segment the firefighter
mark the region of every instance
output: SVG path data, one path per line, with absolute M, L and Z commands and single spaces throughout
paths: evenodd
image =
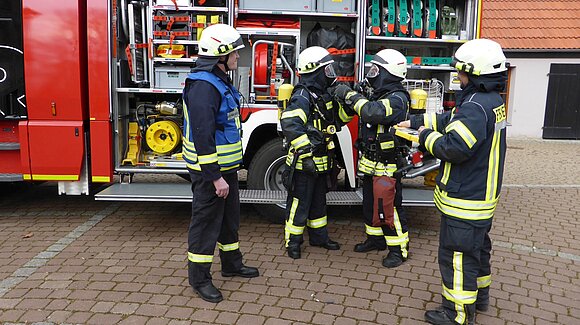
M 343 110 L 338 111 L 326 89 L 335 82 L 337 76 L 332 64 L 334 62 L 328 51 L 321 47 L 313 46 L 301 51 L 298 61 L 298 70 L 300 81 L 293 90 L 288 107 L 283 111 L 280 122 L 284 136 L 288 144 L 287 168 L 284 174 L 284 183 L 288 190 L 286 210 L 285 237 L 285 246 L 289 257 L 296 259 L 301 257 L 301 247 L 305 227 L 307 227 L 310 245 L 323 247 L 329 250 L 339 250 L 341 245 L 329 238 L 327 227 L 326 196 L 327 188 L 327 175 L 333 163 L 332 157 L 334 149 L 333 137 L 340 126 L 351 120 L 353 116 L 346 116 Z
M 188 240 L 188 275 L 190 284 L 195 292 L 203 299 L 210 302 L 220 302 L 223 298 L 221 292 L 213 285 L 210 270 L 216 244 L 218 245 L 221 262 L 221 274 L 225 277 L 239 276 L 249 278 L 256 277 L 260 274 L 257 268 L 244 266 L 239 246 L 238 232 L 240 221 L 240 209 L 237 172 L 242 162 L 241 127 L 239 113 L 239 92 L 234 87 L 226 72 L 237 69 L 238 50 L 244 47 L 241 36 L 233 27 L 223 24 L 216 24 L 205 29 L 199 41 L 198 59 L 195 67 L 187 77 L 183 95 L 184 99 L 184 127 L 183 154 L 191 178 L 193 198 L 191 219 Z
M 430 114 L 415 116 L 399 125 L 410 126 L 419 130 L 420 143 L 429 152 L 442 161 L 434 194 L 435 203 L 442 214 L 438 258 L 442 282 L 442 304 L 437 310 L 430 310 L 425 313 L 425 319 L 432 324 L 474 324 L 476 311 L 487 311 L 489 303 L 489 287 L 491 283 L 490 254 L 492 248 L 489 233 L 501 189 L 506 147 L 506 117 L 503 99 L 499 93 L 506 87 L 508 64 L 499 43 L 485 39 L 477 39 L 466 42 L 457 49 L 451 65 L 457 69 L 462 90 L 456 94 L 456 108 L 440 115 Z
M 363 213 L 367 240 L 354 246 L 354 252 L 366 252 L 374 250 L 384 250 L 388 247 L 389 251 L 382 263 L 384 267 L 393 268 L 399 266 L 408 258 L 408 233 L 407 220 L 402 205 L 402 189 L 400 177 L 393 178 L 398 166 L 397 149 L 398 141 L 390 131 L 391 127 L 406 119 L 410 102 L 410 95 L 400 82 L 407 76 L 406 57 L 394 49 L 384 49 L 375 54 L 371 61 L 372 65 L 365 77 L 363 84 L 367 84 L 373 89 L 369 99 L 345 85 L 339 85 L 331 91 L 339 102 L 343 102 L 360 116 L 361 121 L 357 143 L 357 147 L 361 154 L 358 164 L 358 171 L 363 174 Z M 385 216 L 382 220 L 381 215 Z

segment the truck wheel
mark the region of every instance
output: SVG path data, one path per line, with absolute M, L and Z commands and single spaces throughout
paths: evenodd
M 248 169 L 247 180 L 247 185 L 248 189 L 256 189 L 275 190 L 280 191 L 285 189 L 282 183 L 282 172 L 284 169 L 286 154 L 282 147 L 282 139 L 277 139 L 271 140 L 262 146 L 256 153 L 252 160 Z M 267 205 L 261 204 L 256 206 L 258 212 L 273 223 L 282 224 L 285 219 L 285 204 L 277 204 Z

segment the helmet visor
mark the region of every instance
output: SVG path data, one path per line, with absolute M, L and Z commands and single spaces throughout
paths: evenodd
M 374 78 L 378 76 L 380 72 L 379 68 L 376 64 L 372 64 L 371 67 L 365 76 L 366 78 L 370 79 Z
M 240 37 L 233 42 L 229 44 L 223 44 L 219 45 L 217 49 L 215 54 L 218 55 L 225 55 L 234 51 L 235 50 L 239 49 L 244 47 L 243 41 L 241 37 Z
M 324 68 L 324 72 L 326 77 L 329 78 L 336 78 L 337 76 L 337 75 L 332 64 L 331 62 L 331 64 L 327 64 Z

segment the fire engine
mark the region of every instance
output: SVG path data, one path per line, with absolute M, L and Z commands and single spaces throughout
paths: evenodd
M 61 0 L 56 3 L 39 0 L 6 0 L 0 7 L 0 182 L 57 182 L 59 194 L 88 194 L 98 183 L 111 185 L 94 194 L 97 200 L 191 201 L 191 193 L 187 182 L 141 181 L 147 175 L 188 175 L 181 155 L 182 109 L 181 93 L 185 78 L 197 58 L 197 42 L 204 28 L 211 24 L 224 23 L 235 26 L 242 35 L 246 46 L 240 53 L 239 69 L 230 75 L 243 98 L 241 109 L 243 132 L 244 164 L 247 174 L 241 196 L 241 202 L 265 204 L 259 211 L 269 215 L 278 215 L 285 199 L 281 178 L 285 155 L 279 133 L 278 89 L 285 84 L 297 84 L 298 78 L 295 73 L 298 53 L 307 46 L 320 45 L 330 49 L 341 72 L 341 81 L 356 82 L 364 79 L 365 63 L 381 48 L 396 48 L 407 56 L 409 73 L 405 84 L 412 95 L 412 108 L 438 112 L 453 106 L 453 92 L 458 89 L 456 76 L 448 64 L 454 50 L 465 41 L 478 37 L 481 0 L 142 0 Z M 353 146 L 358 127 L 356 120 L 336 134 L 338 170 L 342 180 L 328 195 L 328 204 L 361 204 L 362 196 L 357 187 L 356 165 L 357 153 Z M 438 168 L 437 160 L 422 159 L 414 144 L 408 158 L 410 166 L 404 177 L 415 178 Z M 431 189 L 410 188 L 405 191 L 405 205 L 432 205 Z

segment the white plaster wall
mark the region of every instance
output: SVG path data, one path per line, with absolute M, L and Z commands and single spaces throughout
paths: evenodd
M 508 121 L 511 125 L 508 129 L 508 137 L 533 138 L 541 138 L 546 106 L 547 92 L 549 78 L 548 74 L 550 70 L 550 63 L 567 63 L 580 64 L 580 59 L 521 59 L 509 58 L 510 65 L 516 68 L 512 70 L 510 90 Z

